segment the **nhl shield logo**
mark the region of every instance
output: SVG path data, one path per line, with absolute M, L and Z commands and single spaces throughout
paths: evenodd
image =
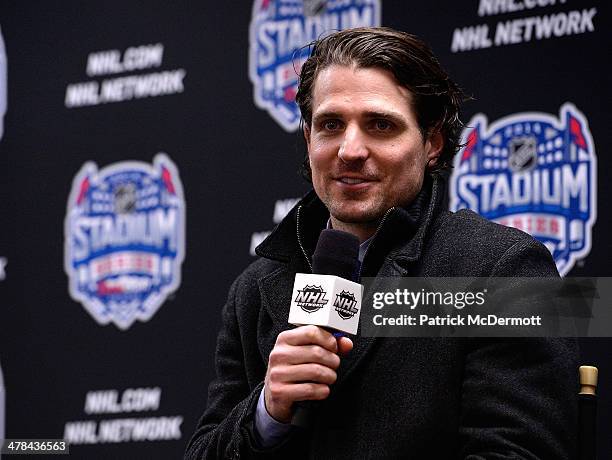
M 465 145 L 455 158 L 455 167 L 451 181 L 451 211 L 468 208 L 493 221 L 530 233 L 549 249 L 562 276 L 566 275 L 578 260 L 590 253 L 592 228 L 596 219 L 596 154 L 586 118 L 572 103 L 566 103 L 561 107 L 559 118 L 547 113 L 528 112 L 510 115 L 487 126 L 487 118 L 482 114 L 475 115 L 464 132 Z
M 165 154 L 158 154 L 152 164 L 130 161 L 116 163 L 99 170 L 94 162 L 86 163 L 74 179 L 68 203 L 65 224 L 65 270 L 69 278 L 69 288 L 72 298 L 81 303 L 99 324 L 113 323 L 121 329 L 128 329 L 135 320 L 148 321 L 160 307 L 170 293 L 176 290 L 180 284 L 180 269 L 184 256 L 185 234 L 185 205 L 182 187 L 176 167 Z
M 313 313 L 324 307 L 328 301 L 325 297 L 327 294 L 321 286 L 314 286 L 308 285 L 298 291 L 295 301 L 306 313 Z
M 286 131 L 291 132 L 298 128 L 300 120 L 300 112 L 295 100 L 297 89 L 299 68 L 308 57 L 310 51 L 305 46 L 329 32 L 357 27 L 380 26 L 380 0 L 348 0 L 342 1 L 326 0 L 254 0 L 250 27 L 249 75 L 254 87 L 254 99 L 257 106 L 267 111 Z
M 335 310 L 342 319 L 347 320 L 351 318 L 360 310 L 356 307 L 357 301 L 354 294 L 348 291 L 342 290 L 341 293 L 336 295 L 336 299 L 334 303 Z

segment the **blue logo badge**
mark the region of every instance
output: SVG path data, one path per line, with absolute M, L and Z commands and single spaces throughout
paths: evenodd
M 488 219 L 529 233 L 543 243 L 552 254 L 561 275 L 566 275 L 578 260 L 583 258 L 590 252 L 592 227 L 596 220 L 596 156 L 586 117 L 569 102 L 561 106 L 559 119 L 550 114 L 531 112 L 519 113 L 501 119 L 487 126 L 487 117 L 480 113 L 472 119 L 464 133 L 465 147 L 456 155 L 451 183 L 451 211 L 468 208 Z
M 185 205 L 182 187 L 176 167 L 165 154 L 157 154 L 152 165 L 143 162 L 129 161 L 116 163 L 99 170 L 94 162 L 87 162 L 74 179 L 68 202 L 65 223 L 65 270 L 68 276 L 72 298 L 81 303 L 97 322 L 104 325 L 113 322 L 121 329 L 128 329 L 135 320 L 148 321 L 163 303 L 168 295 L 180 286 L 180 269 L 184 258 L 185 236 Z
M 295 101 L 299 71 L 303 63 L 308 57 L 310 50 L 302 48 L 329 32 L 357 27 L 380 26 L 380 0 L 254 0 L 250 28 L 249 76 L 254 86 L 254 97 L 257 107 L 266 110 L 288 132 L 295 131 L 299 127 L 300 115 L 299 109 Z

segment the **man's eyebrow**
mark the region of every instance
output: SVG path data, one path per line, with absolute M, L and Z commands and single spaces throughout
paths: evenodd
M 406 118 L 401 114 L 396 112 L 390 111 L 368 111 L 363 115 L 367 118 L 378 118 L 394 120 L 402 121 Z
M 369 119 L 378 118 L 401 121 L 403 121 L 405 117 L 401 114 L 396 112 L 390 111 L 368 111 L 362 114 L 364 117 Z M 343 115 L 341 113 L 332 111 L 327 111 L 325 112 L 317 113 L 313 115 L 312 119 L 315 121 L 323 119 L 338 118 L 343 118 Z
M 325 111 L 327 112 L 315 113 L 313 116 L 313 120 L 327 119 L 332 118 L 342 118 L 342 116 L 340 113 L 331 111 Z

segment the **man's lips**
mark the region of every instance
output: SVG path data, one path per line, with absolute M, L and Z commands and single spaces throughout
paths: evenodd
M 367 186 L 375 181 L 371 178 L 367 177 L 351 176 L 339 176 L 334 178 L 335 181 L 340 183 L 343 186 L 348 187 L 352 187 Z
M 368 180 L 357 178 L 339 178 L 340 182 L 347 184 L 353 185 L 354 184 L 361 184 L 359 183 L 369 182 Z

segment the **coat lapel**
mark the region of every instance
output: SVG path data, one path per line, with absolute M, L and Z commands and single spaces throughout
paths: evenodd
M 260 316 L 258 327 L 258 341 L 261 353 L 266 362 L 279 334 L 285 330 L 294 327 L 288 323 L 288 317 L 294 278 L 286 266 L 281 266 L 280 268 L 258 280 L 259 289 L 262 303 L 264 309 L 262 312 L 268 316 L 271 321 L 267 321 L 265 317 Z

